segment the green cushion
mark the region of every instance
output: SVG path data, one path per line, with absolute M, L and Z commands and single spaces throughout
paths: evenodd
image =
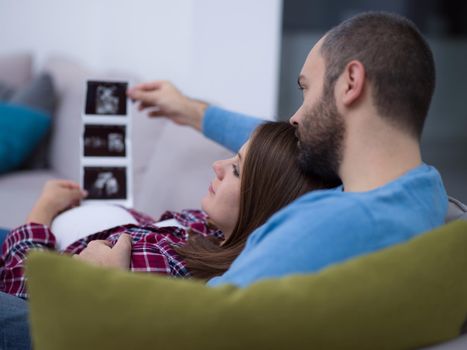
M 23 163 L 34 150 L 49 129 L 51 122 L 51 118 L 42 112 L 31 108 L 20 106 L 0 103 L 0 174 L 16 169 Z
M 70 258 L 47 253 L 31 253 L 27 267 L 29 280 L 32 332 L 35 349 L 134 349 L 145 348 L 182 350 L 193 349 L 380 349 L 411 349 L 443 341 L 457 336 L 466 317 L 467 307 L 467 222 L 455 222 L 403 244 L 332 267 L 314 275 L 293 276 L 281 279 L 262 281 L 244 289 L 227 286 L 209 288 L 196 282 L 97 268 Z

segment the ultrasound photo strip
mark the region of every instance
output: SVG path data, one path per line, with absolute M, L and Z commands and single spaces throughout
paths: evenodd
M 131 123 L 129 103 L 126 93 L 129 83 L 122 81 L 111 81 L 89 80 L 86 84 L 86 97 L 84 109 L 82 116 L 82 126 L 80 156 L 81 165 L 80 170 L 81 185 L 89 193 L 84 203 L 99 202 L 104 202 L 123 205 L 128 207 L 132 207 L 132 179 L 131 134 Z

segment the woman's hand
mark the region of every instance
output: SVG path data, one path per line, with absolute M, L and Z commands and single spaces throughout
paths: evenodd
M 167 81 L 154 81 L 137 85 L 128 90 L 127 94 L 130 98 L 139 103 L 139 110 L 150 109 L 148 115 L 154 117 L 164 116 L 170 119 L 177 124 L 190 126 L 200 131 L 205 110 L 208 105 L 204 102 L 190 98 L 184 95 L 171 83 Z
M 132 245 L 131 238 L 128 234 L 122 234 L 114 246 L 112 247 L 108 241 L 102 240 L 97 240 L 91 241 L 85 249 L 81 251 L 81 253 L 73 256 L 73 257 L 91 264 L 103 267 L 111 267 L 128 270 L 130 266 L 131 254 L 131 249 Z
M 42 193 L 33 208 L 33 209 L 27 219 L 27 223 L 32 222 L 43 224 L 49 226 L 56 215 L 65 210 L 75 206 L 79 205 L 80 201 L 87 196 L 87 192 L 81 189 L 79 185 L 73 181 L 63 180 L 49 180 L 44 186 Z

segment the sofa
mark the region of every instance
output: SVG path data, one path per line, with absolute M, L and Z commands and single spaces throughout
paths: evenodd
M 120 349 L 152 347 L 160 349 L 184 350 L 189 349 L 283 349 L 294 348 L 382 350 L 413 349 L 459 350 L 466 348 L 467 335 L 459 336 L 467 331 L 467 282 L 465 278 L 467 235 L 467 220 L 456 220 L 401 244 L 330 266 L 314 274 L 292 275 L 277 279 L 266 279 L 244 288 L 227 285 L 211 288 L 198 281 L 178 279 L 93 266 L 72 258 L 48 252 L 37 252 L 30 255 L 26 268 L 30 301 L 30 317 L 34 346 L 38 349 Z M 452 208 L 451 214 L 459 218 L 466 216 L 465 207 Z
M 32 55 L 26 52 L 0 56 L 0 82 L 5 82 L 17 89 L 27 86 L 39 73 L 48 73 L 52 78 L 57 98 L 55 110 L 52 117 L 51 131 L 48 137 L 46 151 L 48 167 L 39 168 L 23 168 L 0 175 L 0 195 L 1 199 L 0 228 L 12 228 L 22 224 L 40 193 L 43 185 L 48 179 L 63 178 L 79 181 L 81 116 L 84 106 L 85 83 L 87 79 L 123 79 L 135 83 L 143 79 L 149 79 L 154 77 L 139 77 L 127 72 L 97 72 L 70 58 L 59 56 L 50 57 L 38 68 L 34 69 L 35 63 Z M 134 207 L 156 218 L 166 210 L 178 210 L 186 208 L 199 208 L 201 198 L 206 193 L 213 174 L 211 166 L 215 160 L 230 157 L 230 153 L 190 128 L 177 126 L 169 121 L 162 119 L 151 119 L 132 106 L 131 110 L 133 123 L 132 131 Z

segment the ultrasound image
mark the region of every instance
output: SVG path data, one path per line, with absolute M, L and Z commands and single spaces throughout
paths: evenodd
M 85 125 L 83 144 L 84 148 L 84 156 L 95 157 L 126 157 L 126 125 Z
M 125 116 L 127 113 L 127 98 L 126 93 L 128 84 L 123 82 L 87 81 L 87 90 L 85 108 L 85 113 L 89 115 L 116 115 Z
M 90 167 L 84 167 L 84 188 L 88 193 L 87 199 L 127 199 L 127 167 Z

